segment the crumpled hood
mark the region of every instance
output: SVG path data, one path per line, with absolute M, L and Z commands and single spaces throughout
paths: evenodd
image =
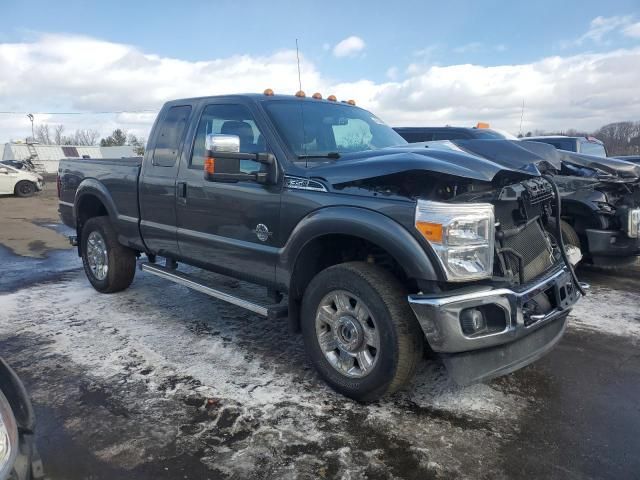
M 561 162 L 556 155 L 549 155 L 548 146 L 555 152 L 555 148 L 541 143 L 506 140 L 461 140 L 456 142 L 446 141 L 415 143 L 371 151 L 343 154 L 339 160 L 330 164 L 323 164 L 313 168 L 310 172 L 313 177 L 322 178 L 335 185 L 356 180 L 383 176 L 403 172 L 423 170 L 477 180 L 491 182 L 499 172 L 519 173 L 528 176 L 539 176 L 548 169 L 560 170 Z
M 599 178 L 604 175 L 613 176 L 622 181 L 634 182 L 640 179 L 640 165 L 623 160 L 609 157 L 601 157 L 582 154 L 561 150 L 557 150 L 561 161 L 576 166 L 584 167 L 595 170 Z M 533 142 L 522 142 L 525 143 L 535 143 Z

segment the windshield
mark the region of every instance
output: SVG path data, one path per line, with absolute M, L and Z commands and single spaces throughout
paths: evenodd
M 400 135 L 370 112 L 348 105 L 311 101 L 291 100 L 293 101 L 267 101 L 265 107 L 274 124 L 292 152 L 299 157 L 323 157 L 352 152 L 374 150 L 407 143 Z
M 474 137 L 478 139 L 508 139 L 512 140 L 517 138 L 510 134 L 501 131 L 489 129 L 484 129 L 474 128 Z
M 606 151 L 603 145 L 599 143 L 587 141 L 583 141 L 581 144 L 581 153 L 589 155 L 604 157 L 607 157 Z

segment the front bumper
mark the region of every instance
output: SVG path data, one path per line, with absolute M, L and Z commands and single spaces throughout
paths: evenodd
M 534 361 L 555 345 L 562 335 L 568 313 L 580 296 L 566 267 L 553 272 L 545 278 L 520 290 L 487 286 L 470 287 L 453 292 L 446 296 L 426 295 L 409 295 L 409 302 L 432 349 L 442 354 L 449 372 L 457 383 L 466 384 L 489 379 L 518 369 Z M 490 308 L 499 315 L 504 315 L 503 328 L 483 334 L 469 335 L 464 332 L 461 323 L 461 312 L 472 308 Z M 542 293 L 546 293 L 551 307 L 546 313 L 534 315 L 529 313 L 528 304 Z
M 589 252 L 590 256 L 614 256 L 618 257 L 635 256 L 640 255 L 640 238 L 631 238 L 623 231 L 598 230 L 594 229 L 587 229 L 585 232 L 587 236 Z

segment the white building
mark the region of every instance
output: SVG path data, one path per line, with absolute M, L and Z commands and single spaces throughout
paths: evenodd
M 137 156 L 133 146 L 115 146 L 111 147 L 89 146 L 57 145 L 46 145 L 26 143 L 5 143 L 2 156 L 2 160 L 20 160 L 31 159 L 38 169 L 46 173 L 53 173 L 57 172 L 60 159 L 65 158 L 113 158 L 132 157 Z

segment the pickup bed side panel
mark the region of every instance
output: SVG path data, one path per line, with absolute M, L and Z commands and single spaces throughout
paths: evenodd
M 61 189 L 60 210 L 68 210 L 69 205 L 73 205 L 73 225 L 75 229 L 78 217 L 89 202 L 96 200 L 101 203 L 112 221 L 120 242 L 125 245 L 138 250 L 144 250 L 144 245 L 138 227 L 139 217 L 137 191 L 137 186 L 141 163 L 141 159 L 136 157 L 127 159 L 99 159 L 63 160 L 60 172 Z M 66 212 L 63 217 L 67 223 L 69 216 Z

